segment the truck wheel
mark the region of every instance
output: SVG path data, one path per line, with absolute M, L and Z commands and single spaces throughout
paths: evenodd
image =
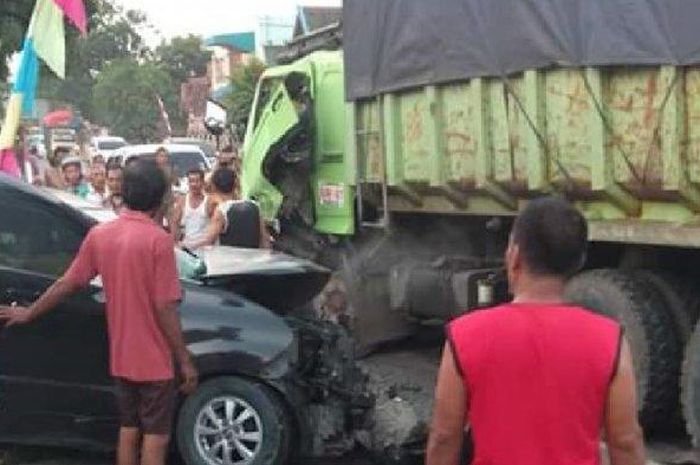
M 647 433 L 662 428 L 674 419 L 668 414 L 678 407 L 678 379 L 680 371 L 681 348 L 675 334 L 674 327 L 662 296 L 655 288 L 633 273 L 616 270 L 593 270 L 579 275 L 572 279 L 567 288 L 566 294 L 570 301 L 583 306 L 595 312 L 614 317 L 622 324 L 633 355 L 639 400 L 640 420 Z
M 687 431 L 695 447 L 700 447 L 700 324 L 697 324 L 685 350 L 685 355 L 682 367 L 681 386 L 681 403 Z
M 282 465 L 288 457 L 290 434 L 290 422 L 287 412 L 269 389 L 263 385 L 235 377 L 223 377 L 210 380 L 202 384 L 195 393 L 186 399 L 179 413 L 176 431 L 176 442 L 181 455 L 186 465 Z
M 669 272 L 658 270 L 651 271 L 643 270 L 635 271 L 641 279 L 645 279 L 651 285 L 660 293 L 666 303 L 666 307 L 669 311 L 679 341 L 685 346 L 691 337 L 700 307 L 700 295 L 689 282 L 682 277 Z

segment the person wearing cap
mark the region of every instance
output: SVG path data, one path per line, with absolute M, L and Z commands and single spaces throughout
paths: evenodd
M 84 180 L 82 170 L 81 158 L 71 155 L 64 158 L 61 163 L 62 174 L 66 185 L 65 190 L 82 198 L 86 198 L 90 192 L 89 186 Z

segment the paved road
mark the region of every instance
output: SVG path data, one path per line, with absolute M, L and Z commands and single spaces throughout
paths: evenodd
M 13 448 L 0 451 L 0 465 L 113 465 L 113 457 L 108 455 L 84 452 L 80 451 L 70 451 L 40 448 Z M 304 465 L 375 465 L 371 460 L 361 457 L 354 457 L 341 460 L 322 460 L 315 462 L 304 461 Z
M 107 455 L 75 451 L 70 451 L 40 448 L 12 448 L 5 450 L 0 450 L 0 465 L 113 465 L 113 458 Z M 648 454 L 650 458 L 646 465 L 700 465 L 700 451 L 691 451 L 686 444 L 676 444 L 665 442 L 663 443 L 655 443 L 648 446 Z M 338 460 L 332 460 L 304 461 L 303 465 L 377 465 L 377 463 L 359 454 L 354 457 Z M 416 465 L 421 462 L 416 460 L 404 465 Z

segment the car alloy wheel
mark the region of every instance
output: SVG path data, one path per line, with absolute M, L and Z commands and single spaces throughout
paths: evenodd
M 210 465 L 247 465 L 253 462 L 260 451 L 263 439 L 263 428 L 260 416 L 252 406 L 240 398 L 233 396 L 216 397 L 206 403 L 197 415 L 194 431 L 194 441 L 201 456 Z

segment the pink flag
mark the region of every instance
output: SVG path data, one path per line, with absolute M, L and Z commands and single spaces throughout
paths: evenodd
M 70 19 L 81 32 L 83 34 L 87 34 L 87 20 L 83 0 L 53 0 L 63 11 L 66 16 Z
M 15 153 L 13 149 L 2 149 L 0 152 L 0 173 L 4 173 L 17 178 L 21 177 L 21 173 L 16 157 Z

